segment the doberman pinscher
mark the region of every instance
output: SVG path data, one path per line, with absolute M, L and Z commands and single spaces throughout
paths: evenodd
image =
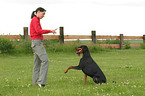
M 65 73 L 67 73 L 69 69 L 83 70 L 81 71 L 83 71 L 85 75 L 84 76 L 84 84 L 86 81 L 87 76 L 91 76 L 89 77 L 93 78 L 93 81 L 98 84 L 98 83 L 102 84 L 100 83 L 106 83 L 106 78 L 102 71 L 92 58 L 89 51 L 87 46 L 83 45 L 79 47 L 74 48 L 77 50 L 77 53 L 80 57 L 80 53 L 84 54 L 83 55 L 83 56 L 80 60 L 80 62 L 78 66 L 71 66 L 66 69 Z

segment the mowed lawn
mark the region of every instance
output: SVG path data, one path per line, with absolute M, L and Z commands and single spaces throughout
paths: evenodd
M 131 49 L 127 50 L 115 50 L 107 52 L 91 53 L 91 55 L 93 58 L 103 71 L 106 76 L 107 80 L 106 84 L 98 85 L 94 83 L 92 79 L 88 76 L 86 84 L 83 83 L 84 74 L 80 71 L 76 70 L 69 70 L 67 74 L 64 73 L 67 67 L 71 65 L 75 66 L 76 64 L 77 66 L 82 55 L 79 57 L 74 53 L 48 53 L 48 55 L 50 62 L 48 76 L 47 84 L 45 88 L 40 88 L 36 85 L 32 85 L 32 81 L 33 59 L 33 55 L 26 55 L 14 56 L 6 55 L 4 56 L 0 55 L 0 96 L 99 96 L 145 96 L 145 50 L 136 50 Z

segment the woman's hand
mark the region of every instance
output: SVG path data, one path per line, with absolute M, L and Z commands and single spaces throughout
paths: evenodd
M 57 28 L 53 30 L 52 29 L 51 33 L 56 34 L 56 32 Z

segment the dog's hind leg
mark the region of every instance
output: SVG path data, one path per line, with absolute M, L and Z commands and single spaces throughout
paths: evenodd
M 88 75 L 84 74 L 84 83 L 86 83 L 87 76 Z

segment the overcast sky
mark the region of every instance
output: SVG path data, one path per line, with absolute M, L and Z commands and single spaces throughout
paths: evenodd
M 142 36 L 145 32 L 145 0 L 1 0 L 0 3 L 1 14 L 0 15 L 1 20 L 0 21 L 0 36 L 1 34 L 8 35 L 6 34 L 17 35 L 22 34 L 23 36 L 23 27 L 29 27 L 31 19 L 30 18 L 32 11 L 36 10 L 37 7 L 44 7 L 47 11 L 45 17 L 41 20 L 41 24 L 43 29 L 53 29 L 58 28 L 63 25 L 65 35 L 90 35 L 92 30 L 96 30 L 96 34 L 99 35 L 117 35 L 122 34 L 130 36 Z M 57 35 L 60 32 L 58 31 Z

